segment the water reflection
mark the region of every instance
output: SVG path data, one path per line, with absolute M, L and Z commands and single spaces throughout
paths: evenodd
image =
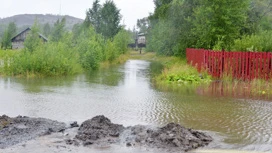
M 78 81 L 84 81 L 94 83 L 101 84 L 109 86 L 117 86 L 121 78 L 122 79 L 124 77 L 124 73 L 119 71 L 119 67 L 115 66 L 108 69 L 103 69 L 95 71 L 91 71 L 86 74 L 81 76 Z
M 161 90 L 153 86 L 151 82 L 152 76 L 159 73 L 162 67 L 160 64 L 136 60 L 131 60 L 123 65 L 113 67 L 107 70 L 93 71 L 87 74 L 69 77 L 59 78 L 30 79 L 0 78 L 0 114 L 6 114 L 12 116 L 22 115 L 38 117 L 44 117 L 62 121 L 69 121 L 76 120 L 80 122 L 93 117 L 94 116 L 103 114 L 107 116 L 114 122 L 124 124 L 125 126 L 138 124 L 161 125 L 171 122 L 175 122 L 180 123 L 187 127 L 215 132 L 218 137 L 223 137 L 216 144 L 209 147 L 219 148 L 233 148 L 264 151 L 272 150 L 272 129 L 270 128 L 272 124 L 272 104 L 270 101 L 254 100 L 251 97 L 245 98 L 239 96 L 244 95 L 243 91 L 229 95 L 225 93 L 225 85 L 212 84 L 204 87 L 186 86 L 179 86 L 177 90 Z
M 263 100 L 267 100 L 272 101 L 272 92 L 268 90 L 271 89 L 264 86 L 266 85 L 264 85 L 256 84 L 248 82 L 231 82 L 215 81 L 206 86 L 198 87 L 198 93 L 201 95 L 206 96 L 229 97 L 243 99 L 248 99 Z

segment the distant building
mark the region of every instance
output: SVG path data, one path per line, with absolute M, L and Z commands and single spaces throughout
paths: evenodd
M 139 33 L 137 37 L 137 43 L 140 44 L 146 44 L 146 34 L 142 33 Z
M 24 48 L 24 43 L 26 39 L 28 34 L 31 32 L 31 28 L 27 27 L 29 28 L 27 28 L 15 36 L 11 39 L 12 43 L 12 49 L 20 49 Z M 49 41 L 48 40 L 46 37 L 39 33 L 37 34 L 39 34 L 39 38 L 43 40 L 45 42 Z

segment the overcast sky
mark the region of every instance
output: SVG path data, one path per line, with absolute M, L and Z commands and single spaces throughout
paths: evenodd
M 93 0 L 0 0 L 0 18 L 3 18 L 19 14 L 54 14 L 69 15 L 83 19 L 85 18 L 85 13 L 87 9 L 92 7 Z M 132 29 L 138 19 L 142 18 L 147 16 L 154 11 L 154 7 L 153 0 L 114 0 L 118 8 L 121 9 L 121 13 L 123 17 L 121 22 L 123 23 Z M 101 4 L 107 0 L 101 0 Z

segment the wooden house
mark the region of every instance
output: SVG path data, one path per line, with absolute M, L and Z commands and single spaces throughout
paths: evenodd
M 20 49 L 24 48 L 24 43 L 28 35 L 31 31 L 31 28 L 27 27 L 29 28 L 27 28 L 15 36 L 11 39 L 12 43 L 12 49 Z M 37 34 L 39 34 L 39 38 L 43 40 L 43 42 L 47 42 L 49 40 L 46 37 L 39 33 Z

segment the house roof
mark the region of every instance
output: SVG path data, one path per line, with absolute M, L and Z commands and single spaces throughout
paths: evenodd
M 47 41 L 48 41 L 48 38 L 47 38 L 43 35 L 40 33 L 38 33 L 40 37 Z
M 138 36 L 145 36 L 147 34 L 143 33 L 139 33 Z
M 13 40 L 21 34 L 29 30 L 31 30 L 31 28 L 29 27 L 19 33 L 11 39 L 11 41 L 15 41 Z M 45 39 L 43 40 L 48 41 L 48 39 L 40 33 L 38 33 L 40 38 Z

